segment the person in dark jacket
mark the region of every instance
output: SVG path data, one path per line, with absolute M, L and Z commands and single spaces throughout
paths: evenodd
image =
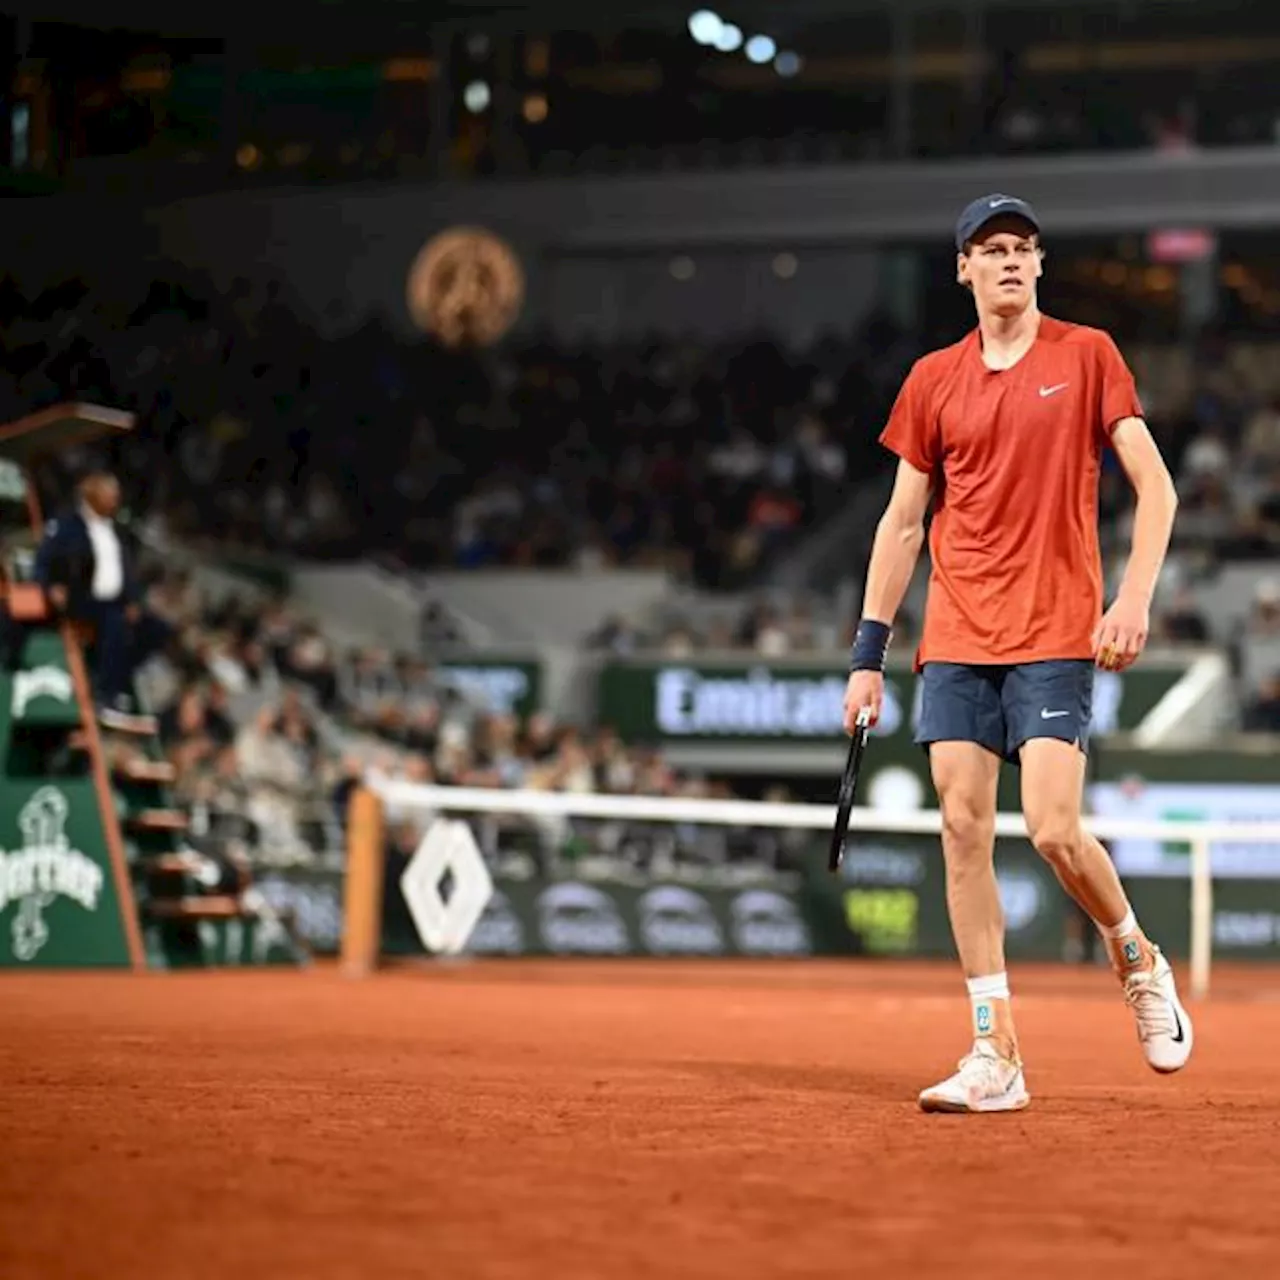
M 91 662 L 100 721 L 109 727 L 127 728 L 132 706 L 134 673 L 137 665 L 164 642 L 166 625 L 143 611 L 141 586 L 132 549 L 115 519 L 120 505 L 120 485 L 111 473 L 97 469 L 80 480 L 77 505 L 48 522 L 36 556 L 35 574 L 54 612 L 91 624 L 94 633 Z

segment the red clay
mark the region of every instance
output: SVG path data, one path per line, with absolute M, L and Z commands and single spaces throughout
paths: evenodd
M 564 961 L 408 969 L 353 983 L 330 970 L 129 976 L 0 976 L 0 1275 L 6 1280 L 233 1280 L 539 1277 L 623 1280 L 649 1276 L 1064 1277 L 1116 1263 L 1159 1278 L 1273 1275 L 1280 1250 L 1280 971 L 1235 973 L 1196 1015 L 1197 1053 L 1186 1073 L 1164 1080 L 1146 1069 L 1114 981 L 1095 970 L 1014 970 L 1015 1001 L 1034 1104 L 1020 1115 L 974 1118 L 919 1115 L 914 1094 L 949 1070 L 964 1047 L 969 1013 L 951 966 L 851 964 L 581 964 Z

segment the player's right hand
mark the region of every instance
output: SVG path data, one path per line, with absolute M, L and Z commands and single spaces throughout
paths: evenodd
M 843 711 L 843 721 L 845 732 L 851 736 L 855 731 L 859 714 L 865 707 L 870 713 L 869 725 L 873 726 L 877 723 L 882 709 L 884 690 L 884 677 L 882 672 L 870 670 L 861 670 L 850 673 L 844 698 Z

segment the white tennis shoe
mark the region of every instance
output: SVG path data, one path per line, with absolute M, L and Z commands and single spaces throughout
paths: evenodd
M 1153 946 L 1154 962 L 1152 969 L 1130 974 L 1124 980 L 1124 997 L 1134 1013 L 1138 1037 L 1147 1061 L 1153 1070 L 1162 1073 L 1176 1072 L 1187 1064 L 1193 1045 L 1193 1023 L 1179 1000 L 1171 966 L 1158 947 Z
M 981 1113 L 1021 1110 L 1029 1104 L 1030 1096 L 1026 1086 L 1021 1062 L 1003 1057 L 990 1039 L 977 1039 L 970 1053 L 960 1060 L 958 1071 L 947 1079 L 921 1092 L 918 1105 L 925 1112 L 965 1113 Z

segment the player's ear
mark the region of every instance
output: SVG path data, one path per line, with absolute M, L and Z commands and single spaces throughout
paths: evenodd
M 970 283 L 968 273 L 968 256 L 964 251 L 960 251 L 957 255 L 957 280 L 959 284 L 967 286 Z
M 1037 256 L 1036 279 L 1043 277 L 1045 254 L 1043 247 L 1037 244 Z

